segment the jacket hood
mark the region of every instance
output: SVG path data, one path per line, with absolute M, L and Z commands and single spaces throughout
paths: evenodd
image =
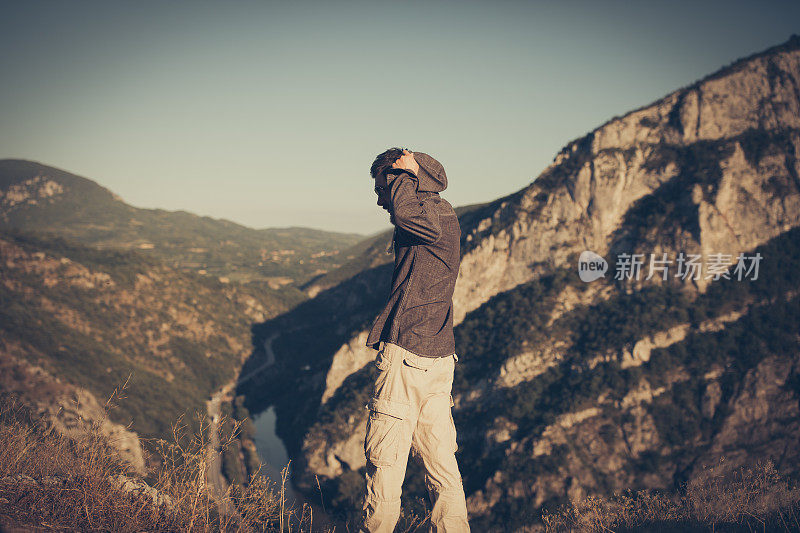
M 420 168 L 418 175 L 418 191 L 440 192 L 446 189 L 447 185 L 447 177 L 443 166 L 438 160 L 427 154 L 420 152 L 414 152 L 414 157 Z

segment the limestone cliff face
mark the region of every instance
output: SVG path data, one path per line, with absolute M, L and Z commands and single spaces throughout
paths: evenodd
M 763 361 L 746 375 L 736 396 L 731 399 L 728 405 L 730 410 L 719 431 L 714 437 L 706 453 L 698 459 L 692 477 L 698 473 L 702 465 L 710 465 L 731 471 L 750 462 L 752 456 L 770 458 L 791 474 L 797 475 L 799 466 L 795 459 L 800 456 L 800 405 L 796 392 L 787 387 L 787 380 L 800 376 L 800 353 L 773 355 Z M 703 393 L 703 415 L 712 419 L 720 405 L 721 386 L 717 377 L 712 374 Z M 718 460 L 725 457 L 724 465 Z
M 696 253 L 728 253 L 750 250 L 798 224 L 800 198 L 797 194 L 800 150 L 800 51 L 790 46 L 786 50 L 760 55 L 670 95 L 649 106 L 610 121 L 584 137 L 568 144 L 556 157 L 551 165 L 528 187 L 481 210 L 482 217 L 471 216 L 465 234 L 465 251 L 454 296 L 455 323 L 495 295 L 535 277 L 545 269 L 564 265 L 570 255 L 588 249 L 603 255 L 615 244 L 613 238 L 633 204 L 685 172 L 700 171 L 668 157 L 701 142 L 719 141 L 721 154 L 715 161 L 721 174 L 711 193 L 698 180 L 689 180 L 685 194 L 690 198 L 699 226 L 699 234 L 685 236 Z M 364 348 L 356 351 L 350 342 L 334 354 L 333 372 L 322 398 L 330 397 L 349 372 L 338 369 L 361 367 L 374 357 L 374 351 Z M 755 136 L 762 137 L 775 132 L 785 136 L 786 147 L 770 153 L 747 153 Z M 784 189 L 787 194 L 770 194 L 770 189 Z M 346 358 L 354 363 L 343 365 L 337 360 Z
M 503 201 L 466 235 L 467 247 L 455 296 L 459 318 L 496 293 L 536 276 L 538 265 L 563 265 L 571 253 L 587 249 L 603 254 L 615 243 L 613 237 L 634 204 L 684 173 L 697 174 L 686 179 L 684 194 L 691 193 L 688 209 L 693 210 L 700 229 L 691 238 L 701 252 L 720 252 L 751 249 L 797 224 L 798 198 L 795 192 L 798 185 L 798 130 L 800 126 L 800 51 L 793 47 L 755 57 L 672 94 L 651 105 L 611 121 L 565 147 L 546 170 L 530 186 Z M 691 148 L 714 148 L 719 153 L 705 155 L 712 166 L 704 169 L 681 155 L 701 156 Z M 771 135 L 781 135 L 782 148 L 762 153 L 755 145 Z M 779 184 L 787 186 L 780 195 L 771 193 Z
M 800 166 L 800 51 L 795 40 L 783 48 L 752 57 L 636 111 L 610 121 L 584 137 L 569 143 L 534 182 L 519 192 L 495 202 L 466 218 L 464 253 L 454 299 L 457 323 L 493 296 L 532 279 L 546 270 L 566 265 L 571 255 L 587 249 L 603 255 L 631 241 L 629 233 L 651 231 L 656 240 L 669 239 L 654 250 L 733 254 L 752 249 L 800 223 L 800 198 L 798 194 Z M 671 202 L 682 205 L 695 227 L 679 225 L 670 233 L 659 234 L 660 227 L 629 226 L 632 207 L 646 197 L 658 197 L 671 182 L 679 186 Z M 374 351 L 363 346 L 364 329 L 333 353 L 321 399 L 323 403 L 333 396 L 345 379 L 374 358 Z M 306 446 L 323 457 L 328 455 L 324 446 Z M 695 283 L 701 291 L 707 282 L 702 278 Z M 535 360 L 542 354 L 538 351 L 528 356 Z M 525 377 L 511 376 L 510 383 Z
M 458 350 L 462 358 L 457 374 L 455 418 L 460 428 L 460 451 L 471 514 L 485 531 L 502 519 L 573 498 L 631 487 L 671 488 L 729 452 L 747 459 L 750 450 L 776 458 L 769 444 L 780 443 L 783 469 L 797 457 L 796 403 L 797 342 L 778 333 L 790 329 L 764 317 L 791 315 L 796 307 L 796 280 L 773 264 L 773 281 L 751 286 L 718 283 L 702 275 L 699 279 L 614 282 L 614 257 L 622 253 L 728 255 L 761 250 L 772 258 L 793 249 L 800 217 L 800 38 L 794 37 L 785 44 L 744 59 L 657 102 L 611 120 L 585 136 L 567 144 L 539 177 L 519 192 L 461 213 L 463 260 L 454 296 Z M 331 480 L 364 466 L 363 433 L 373 351 L 363 346 L 366 329 L 380 302 L 374 293 L 359 299 L 358 292 L 335 296 L 348 284 L 375 275 L 368 270 L 318 297 L 330 299 L 320 309 L 335 310 L 339 301 L 358 315 L 336 314 L 337 333 L 311 351 L 296 337 L 286 334 L 275 379 L 293 382 L 266 399 L 279 405 L 279 424 L 300 464 L 300 483 L 316 474 Z M 587 284 L 577 281 L 577 254 L 589 249 L 610 260 L 606 281 Z M 314 379 L 296 379 L 290 357 L 309 362 Z M 752 343 L 750 360 L 730 346 Z M 783 424 L 770 423 L 768 413 L 779 413 Z M 280 327 L 291 328 L 296 317 L 287 317 Z M 748 423 L 757 429 L 740 431 Z
M 669 378 L 667 385 L 654 387 L 645 379 L 617 401 L 599 397 L 593 407 L 560 416 L 541 431 L 511 442 L 505 449 L 506 461 L 516 460 L 546 466 L 530 477 L 521 478 L 508 469 L 499 469 L 485 481 L 484 485 L 468 497 L 472 519 L 495 531 L 493 516 L 512 499 L 529 500 L 533 509 L 541 508 L 545 503 L 583 498 L 592 494 L 608 494 L 628 488 L 676 489 L 676 482 L 691 479 L 708 469 L 719 474 L 752 465 L 755 459 L 771 459 L 787 475 L 797 477 L 798 439 L 800 435 L 800 413 L 797 393 L 786 390 L 785 383 L 789 376 L 799 376 L 800 352 L 789 356 L 775 355 L 767 357 L 744 375 L 739 388 L 726 402 L 720 403 L 722 369 L 695 377 L 702 394 L 702 417 L 705 424 L 721 426 L 710 439 L 692 432 L 692 446 L 680 445 L 663 432 L 651 406 L 669 395 L 676 386 L 690 381 L 690 375 L 679 372 Z

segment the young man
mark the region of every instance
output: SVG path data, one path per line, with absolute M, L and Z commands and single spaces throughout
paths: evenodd
M 401 489 L 411 448 L 421 457 L 426 473 L 426 484 L 433 507 L 429 530 L 439 532 L 469 532 L 463 487 L 455 456 L 456 432 L 451 412 L 453 373 L 457 358 L 453 333 L 452 297 L 460 262 L 460 227 L 452 206 L 438 194 L 448 186 L 444 167 L 428 154 L 393 148 L 377 156 L 371 168 L 379 205 L 388 211 L 393 225 L 394 268 L 388 302 L 373 324 L 366 344 L 379 350 L 375 364 L 379 370 L 372 396 L 367 406 L 370 410 L 365 441 L 367 494 L 363 510 L 362 532 L 392 532 L 399 518 Z

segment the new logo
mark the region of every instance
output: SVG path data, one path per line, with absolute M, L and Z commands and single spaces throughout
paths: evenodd
M 578 271 L 580 279 L 585 282 L 590 282 L 603 277 L 608 269 L 608 263 L 603 257 L 589 250 L 581 252 L 578 262 Z

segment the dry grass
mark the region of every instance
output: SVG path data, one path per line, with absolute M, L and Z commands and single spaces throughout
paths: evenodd
M 206 438 L 207 420 L 199 418 L 200 431 L 189 435 L 185 424 L 175 424 L 171 442 L 161 440 L 153 443 L 158 464 L 148 479 L 149 485 L 132 475 L 118 459 L 98 427 L 78 443 L 42 426 L 13 396 L 0 396 L 0 527 L 39 531 L 190 532 L 233 531 L 264 531 L 299 532 L 324 531 L 324 527 L 314 526 L 311 508 L 288 509 L 285 505 L 283 486 L 256 475 L 245 487 L 232 487 L 216 502 L 207 481 L 209 458 Z M 622 532 L 627 531 L 800 531 L 800 491 L 779 475 L 770 461 L 722 475 L 723 467 L 707 470 L 687 484 L 682 495 L 669 495 L 650 491 L 629 492 L 609 498 L 590 498 L 542 516 L 546 531 Z M 428 517 L 415 517 L 400 526 L 403 531 L 413 531 L 425 526 Z
M 187 435 L 185 425 L 175 424 L 172 442 L 158 441 L 155 447 L 159 465 L 148 479 L 149 485 L 131 475 L 108 446 L 98 427 L 81 442 L 75 442 L 41 426 L 15 398 L 0 396 L 0 527 L 21 528 L 28 530 L 141 532 L 146 531 L 202 532 L 219 531 L 314 531 L 313 518 L 309 509 L 296 510 L 283 508 L 281 488 L 258 475 L 245 487 L 227 491 L 227 512 L 220 512 L 207 483 L 208 456 L 205 437 L 206 422 L 200 419 L 202 431 L 194 435 Z
M 748 468 L 740 468 L 726 474 L 716 474 L 724 470 L 722 462 L 717 468 L 705 470 L 685 486 L 682 495 L 672 495 L 648 491 L 628 492 L 607 499 L 591 497 L 562 508 L 554 512 L 545 512 L 542 517 L 546 531 L 614 532 L 639 531 L 800 531 L 800 489 L 791 486 L 775 469 L 771 462 L 765 461 Z

